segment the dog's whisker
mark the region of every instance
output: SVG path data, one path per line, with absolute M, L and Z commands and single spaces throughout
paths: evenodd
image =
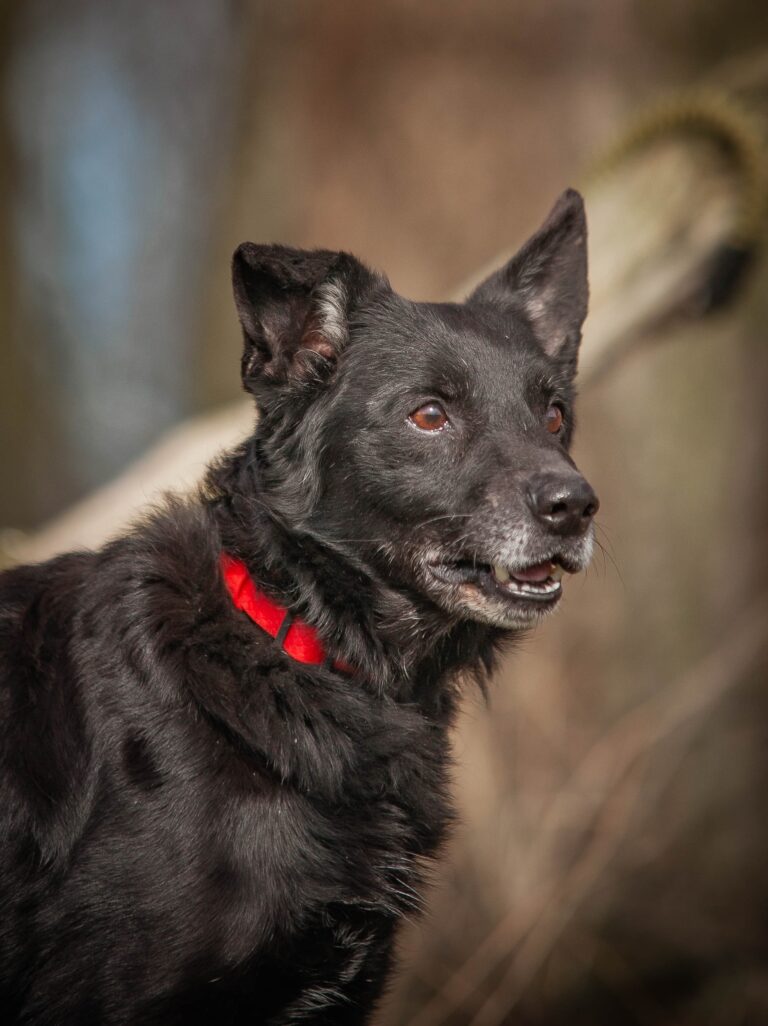
M 443 520 L 450 520 L 467 518 L 469 519 L 478 515 L 475 513 L 447 513 L 423 519 L 419 521 L 419 526 L 424 526 Z
M 620 569 L 618 562 L 608 546 L 605 545 L 595 536 L 595 544 L 601 552 L 604 561 L 607 559 L 613 567 L 617 575 L 622 586 L 626 588 L 626 584 Z M 601 525 L 595 524 L 596 528 L 600 529 Z

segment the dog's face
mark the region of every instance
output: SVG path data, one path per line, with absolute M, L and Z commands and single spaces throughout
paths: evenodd
M 540 230 L 507 265 L 480 285 L 464 304 L 415 304 L 395 294 L 387 283 L 347 255 L 244 245 L 234 257 L 235 291 L 246 341 L 242 372 L 246 388 L 255 394 L 262 412 L 260 434 L 265 484 L 277 517 L 402 590 L 421 595 L 449 614 L 508 628 L 524 627 L 558 603 L 563 572 L 581 570 L 590 558 L 596 497 L 567 454 L 573 426 L 573 376 L 587 297 L 584 213 L 579 196 L 566 192 Z

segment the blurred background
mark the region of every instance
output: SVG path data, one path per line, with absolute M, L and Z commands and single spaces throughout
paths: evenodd
M 239 335 L 228 285 L 230 252 L 244 239 L 348 249 L 388 273 L 395 288 L 417 299 L 444 299 L 526 238 L 568 184 L 584 188 L 591 232 L 592 308 L 585 332 L 577 460 L 601 495 L 600 551 L 586 577 L 568 582 L 562 608 L 504 666 L 486 704 L 470 694 L 455 742 L 461 821 L 429 895 L 426 915 L 403 936 L 399 972 L 379 1017 L 379 1026 L 718 1026 L 768 1023 L 768 616 L 764 581 L 768 551 L 768 268 L 763 257 L 768 157 L 768 11 L 763 0 L 474 0 L 379 0 L 375 3 L 190 0 L 28 0 L 0 3 L 0 561 L 40 557 L 75 544 L 99 544 L 161 487 L 191 485 L 212 453 L 247 432 L 252 415 L 238 393 Z

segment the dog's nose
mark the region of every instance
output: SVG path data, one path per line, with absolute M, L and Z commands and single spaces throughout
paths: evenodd
M 528 504 L 533 513 L 550 531 L 563 536 L 577 535 L 586 531 L 599 507 L 599 500 L 588 482 L 578 474 L 567 475 L 536 475 L 528 484 Z

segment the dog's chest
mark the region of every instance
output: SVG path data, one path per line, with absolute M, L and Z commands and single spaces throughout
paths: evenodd
M 205 968 L 196 978 L 213 982 L 204 994 L 233 989 L 239 1001 L 276 1015 L 275 1022 L 294 1022 L 282 1012 L 292 1008 L 298 1022 L 311 1005 L 366 986 L 385 971 L 397 920 L 417 910 L 422 899 L 423 869 L 444 836 L 450 816 L 445 793 L 446 758 L 444 737 L 432 733 L 418 746 L 384 758 L 371 740 L 375 758 L 360 758 L 354 776 L 334 799 L 252 773 L 250 788 L 241 780 L 208 800 L 194 847 L 195 868 L 187 877 L 191 890 L 178 894 L 179 903 L 206 909 L 195 921 L 180 913 L 174 920 L 185 923 L 187 934 L 186 966 L 194 965 L 205 951 Z M 189 988 L 183 983 L 172 1000 L 187 1001 Z
M 265 719 L 262 754 L 231 744 L 223 734 L 181 718 L 165 729 L 162 750 L 184 751 L 184 767 L 146 751 L 138 774 L 135 746 L 128 746 L 114 773 L 123 777 L 127 814 L 142 837 L 141 852 L 144 884 L 178 906 L 177 922 L 218 937 L 227 960 L 236 961 L 271 937 L 296 935 L 329 909 L 361 909 L 395 919 L 419 906 L 423 866 L 437 850 L 450 820 L 448 793 L 448 741 L 445 730 L 414 708 L 356 706 L 359 718 L 335 704 L 333 716 L 323 711 L 318 697 L 314 718 L 301 729 L 295 717 L 269 716 L 266 696 L 257 706 Z M 182 908 L 205 910 L 193 924 Z
M 399 744 L 396 751 L 377 751 L 377 738 L 358 742 L 361 757 L 350 761 L 338 792 L 332 795 L 286 783 L 275 783 L 255 774 L 253 788 L 222 804 L 222 815 L 211 836 L 212 850 L 218 849 L 219 865 L 212 878 L 221 885 L 221 893 L 212 895 L 212 907 L 227 910 L 236 917 L 244 906 L 253 909 L 258 930 L 278 933 L 300 929 L 303 921 L 328 907 L 364 909 L 395 918 L 419 908 L 423 868 L 443 839 L 451 816 L 447 793 L 447 742 L 442 732 L 427 730 L 417 744 Z

